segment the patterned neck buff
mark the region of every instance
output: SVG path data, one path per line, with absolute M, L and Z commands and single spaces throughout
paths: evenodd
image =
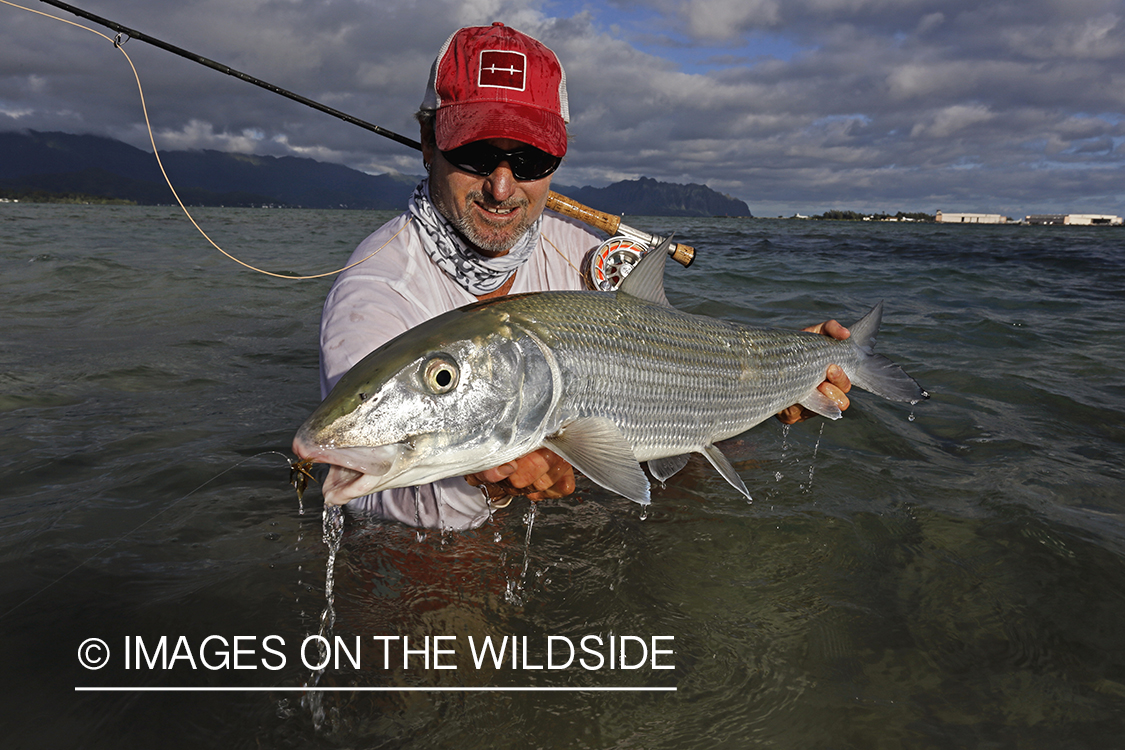
M 433 262 L 469 293 L 480 296 L 499 289 L 531 256 L 538 244 L 542 220 L 541 215 L 506 255 L 495 258 L 483 255 L 467 245 L 444 216 L 437 211 L 430 198 L 429 182 L 426 178 L 416 188 L 408 204 L 408 210 L 422 229 L 421 235 L 424 247 Z

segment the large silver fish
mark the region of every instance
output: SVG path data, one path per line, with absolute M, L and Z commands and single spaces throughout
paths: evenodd
M 683 468 L 691 451 L 702 453 L 735 488 L 750 498 L 744 483 L 714 443 L 739 434 L 795 403 L 834 420 L 842 415 L 836 405 L 817 390 L 830 363 L 841 366 L 855 386 L 892 400 L 916 403 L 929 395 L 897 365 L 872 351 L 881 319 L 881 303 L 851 328 L 851 337 L 841 342 L 819 334 L 748 328 L 675 310 L 666 299 L 663 286 L 665 254 L 655 250 L 644 257 L 615 292 L 542 292 L 498 298 L 461 307 L 419 325 L 375 350 L 349 370 L 296 434 L 292 448 L 302 459 L 334 465 L 324 489 L 326 502 L 336 505 L 377 490 L 421 484 L 495 467 L 545 445 L 594 482 L 641 504 L 650 503 L 650 486 L 640 462 L 661 482 Z

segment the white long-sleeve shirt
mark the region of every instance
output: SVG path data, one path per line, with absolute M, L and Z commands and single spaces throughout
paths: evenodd
M 477 300 L 432 263 L 422 246 L 417 224 L 404 212 L 361 242 L 349 260 L 349 265 L 378 250 L 375 256 L 339 275 L 328 295 L 322 313 L 320 336 L 320 379 L 323 398 L 348 369 L 382 344 L 426 320 Z M 381 491 L 349 502 L 349 508 L 414 526 L 452 530 L 475 528 L 488 520 L 490 508 L 483 491 L 458 476 L 427 485 Z M 583 257 L 600 243 L 600 238 L 584 225 L 547 210 L 544 214 L 538 246 L 529 260 L 517 271 L 510 293 L 583 289 L 581 270 Z

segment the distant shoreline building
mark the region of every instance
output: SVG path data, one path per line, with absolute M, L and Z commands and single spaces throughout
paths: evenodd
M 1059 225 L 1080 226 L 1123 226 L 1123 220 L 1121 216 L 1098 214 L 1043 214 L 1027 215 L 1023 221 L 1012 221 L 1003 215 L 976 213 L 948 213 L 938 210 L 935 216 L 935 222 L 947 224 L 1021 224 L 1039 226 Z
M 1083 226 L 1119 226 L 1123 224 L 1123 220 L 1121 216 L 1086 214 L 1042 214 L 1038 215 L 1029 215 L 1025 217 L 1025 223 L 1032 225 L 1060 225 Z
M 945 213 L 939 210 L 935 216 L 935 222 L 940 223 L 983 224 L 1004 224 L 1008 223 L 1007 217 L 999 214 L 965 213 Z

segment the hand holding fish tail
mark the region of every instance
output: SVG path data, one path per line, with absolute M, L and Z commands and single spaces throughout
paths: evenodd
M 851 390 L 850 379 L 838 365 L 830 365 L 826 373 L 826 380 L 817 388 L 821 393 L 835 403 L 842 413 L 851 403 L 845 394 Z M 809 332 L 822 334 L 838 340 L 846 340 L 850 335 L 850 331 L 833 319 L 802 330 Z M 794 424 L 818 415 L 799 404 L 795 404 L 785 409 L 777 415 L 778 420 L 787 425 Z
M 570 464 L 549 449 L 541 448 L 531 453 L 497 467 L 466 476 L 469 485 L 484 487 L 494 505 L 497 499 L 512 496 L 525 496 L 534 501 L 562 498 L 574 492 L 575 486 L 574 471 Z

